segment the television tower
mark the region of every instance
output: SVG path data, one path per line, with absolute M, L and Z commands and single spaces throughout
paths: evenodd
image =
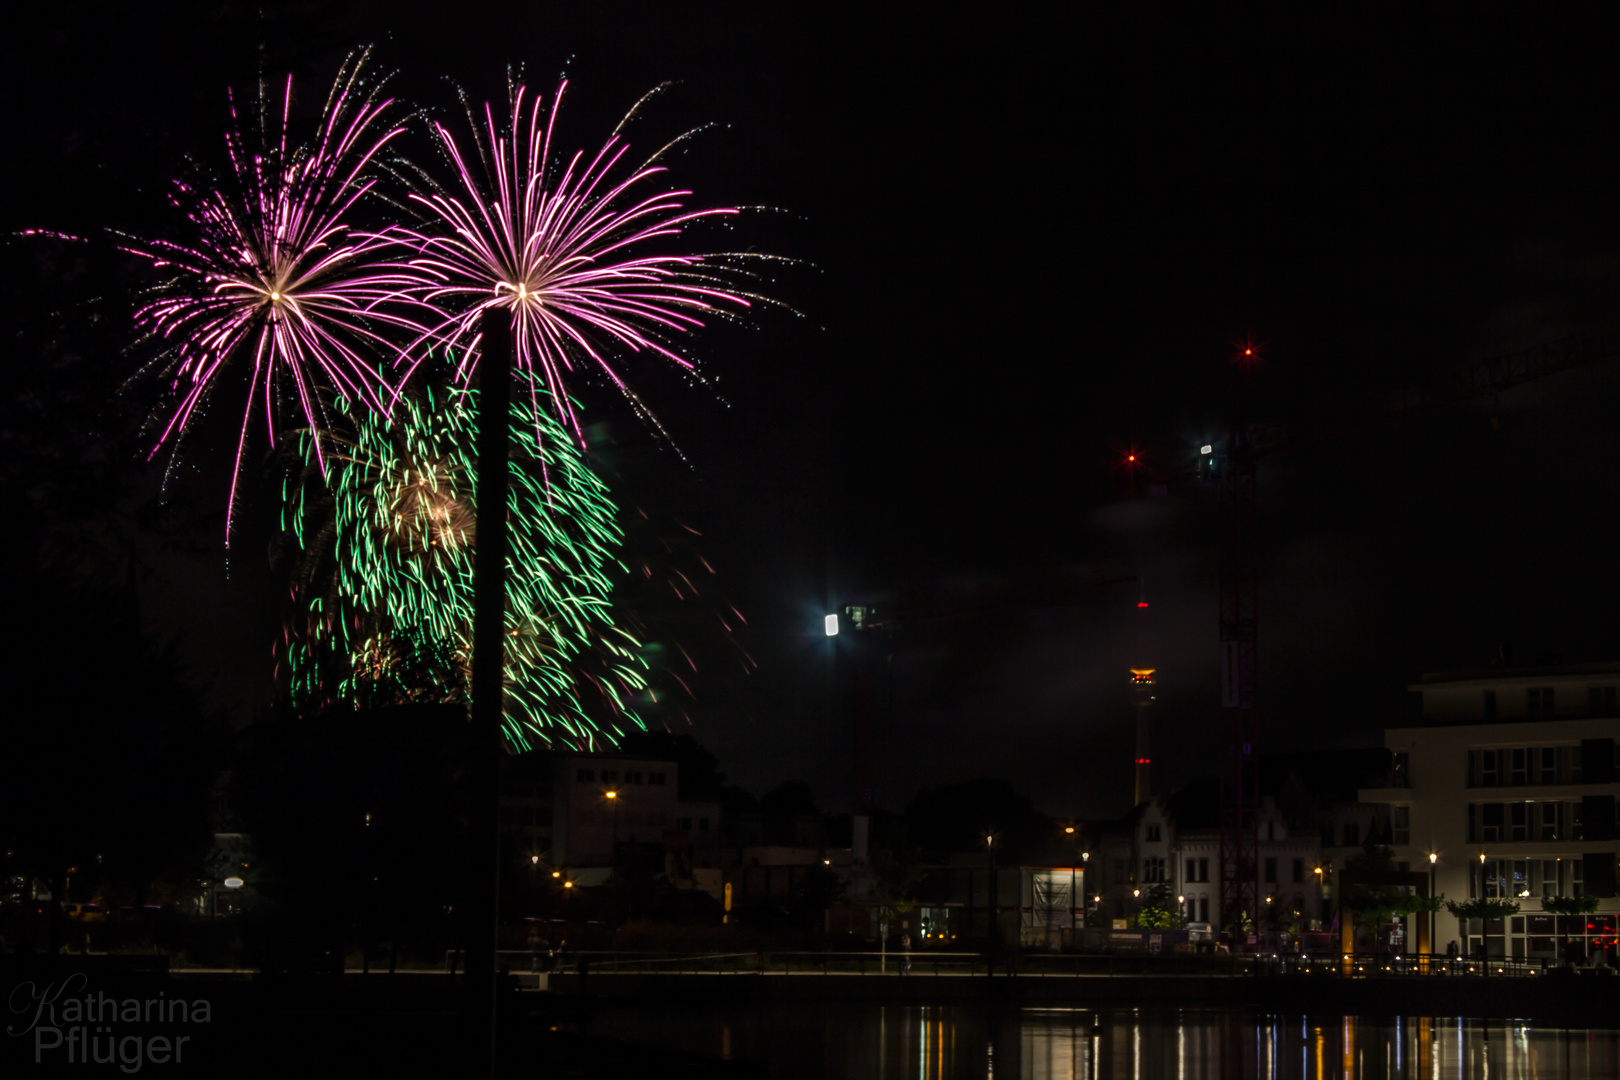
M 1145 596 L 1145 581 L 1137 603 L 1137 630 L 1134 661 L 1139 665 L 1129 669 L 1131 678 L 1130 693 L 1135 725 L 1134 776 L 1134 807 L 1148 800 L 1152 794 L 1151 771 L 1150 718 L 1156 695 L 1155 684 L 1154 650 L 1149 625 L 1149 606 Z

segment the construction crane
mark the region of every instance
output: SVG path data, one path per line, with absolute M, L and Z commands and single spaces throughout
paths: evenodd
M 1229 429 L 1224 446 L 1203 445 L 1195 465 L 1151 478 L 1155 485 L 1167 485 L 1192 476 L 1218 483 L 1220 700 L 1222 744 L 1220 776 L 1220 922 L 1228 926 L 1245 913 L 1253 926 L 1258 917 L 1260 893 L 1258 849 L 1259 788 L 1257 502 L 1257 463 L 1271 455 L 1354 433 L 1421 412 L 1497 395 L 1512 388 L 1620 355 L 1620 326 L 1571 336 L 1487 360 L 1467 362 L 1441 370 L 1407 388 L 1313 414 L 1291 424 L 1255 426 L 1249 420 L 1250 387 L 1258 354 L 1251 344 L 1234 355 L 1229 372 Z M 1137 462 L 1134 451 L 1128 459 L 1134 488 Z

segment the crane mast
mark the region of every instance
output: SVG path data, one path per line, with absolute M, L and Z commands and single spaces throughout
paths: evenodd
M 1258 611 L 1256 461 L 1248 421 L 1249 386 L 1255 352 L 1248 346 L 1234 361 L 1230 370 L 1230 434 L 1219 489 L 1220 560 L 1219 609 L 1222 733 L 1221 782 L 1220 896 L 1222 925 L 1232 925 L 1248 914 L 1250 927 L 1258 924 L 1258 873 L 1259 760 L 1257 703 Z

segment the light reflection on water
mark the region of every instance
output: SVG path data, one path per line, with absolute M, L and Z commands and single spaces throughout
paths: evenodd
M 1580 1080 L 1587 1077 L 1620 1077 L 1620 1030 L 1554 1028 L 1517 1021 L 1416 1018 L 1287 1017 L 1218 1009 L 987 1008 L 970 1006 L 768 1003 L 756 1005 L 641 1006 L 608 1011 L 590 1026 L 591 1034 L 763 1064 L 773 1080 L 833 1077 L 851 1080 L 965 1080 L 979 1077 L 1023 1080 L 1128 1078 L 1132 1080 L 1260 1077 L 1266 1080 L 1520 1080 Z

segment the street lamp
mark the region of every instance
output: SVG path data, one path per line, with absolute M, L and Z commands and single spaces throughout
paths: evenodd
M 618 794 L 616 790 L 609 789 L 603 793 L 612 806 L 612 840 L 611 855 L 613 868 L 616 876 L 618 867 L 617 862 L 618 812 Z
M 1436 867 L 1438 855 L 1434 852 L 1429 852 L 1428 857 L 1430 868 L 1430 884 L 1428 900 L 1432 906 L 1435 900 L 1436 892 Z M 1431 956 L 1436 952 L 1437 909 L 1431 907 L 1429 914 L 1429 950 Z

